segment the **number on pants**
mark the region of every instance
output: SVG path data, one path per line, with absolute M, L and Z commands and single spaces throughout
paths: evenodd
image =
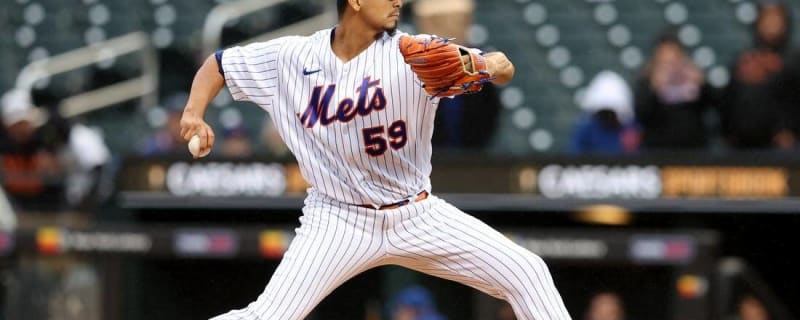
M 376 157 L 382 155 L 387 151 L 389 146 L 396 150 L 404 147 L 407 143 L 407 127 L 405 121 L 401 120 L 397 120 L 390 125 L 386 130 L 384 126 L 369 127 L 362 130 L 365 147 L 365 152 L 370 155 Z M 384 137 L 384 133 L 388 134 L 388 140 Z

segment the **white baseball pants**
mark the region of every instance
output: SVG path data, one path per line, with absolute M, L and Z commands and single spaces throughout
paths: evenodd
M 211 320 L 292 320 L 305 318 L 319 302 L 341 284 L 358 274 L 374 267 L 393 264 L 467 285 L 495 297 L 509 302 L 519 320 L 560 320 L 571 319 L 556 288 L 546 265 L 541 258 L 516 244 L 484 223 L 434 196 L 430 196 L 425 200 L 390 210 L 375 210 L 342 203 L 320 195 L 312 195 L 307 199 L 295 238 L 262 294 L 245 308 L 215 317 Z

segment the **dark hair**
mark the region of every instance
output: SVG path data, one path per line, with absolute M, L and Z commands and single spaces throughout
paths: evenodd
M 675 45 L 681 48 L 681 49 L 685 49 L 684 46 L 677 35 L 677 31 L 671 29 L 667 29 L 658 36 L 652 50 L 656 50 L 659 46 L 664 45 Z
M 686 48 L 681 42 L 677 35 L 677 31 L 673 28 L 668 28 L 663 31 L 656 37 L 654 42 L 651 44 L 650 55 L 650 60 L 644 67 L 640 69 L 641 76 L 649 81 L 651 74 L 653 70 L 653 63 L 655 59 L 657 51 L 661 46 L 668 45 L 673 45 L 678 47 L 682 51 L 686 52 Z
M 338 15 L 341 17 L 345 11 L 347 6 L 348 2 L 347 0 L 337 0 L 337 7 Z

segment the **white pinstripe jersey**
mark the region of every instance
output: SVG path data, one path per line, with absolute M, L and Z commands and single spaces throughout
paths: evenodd
M 439 99 L 431 99 L 419 85 L 419 80 L 404 61 L 399 49 L 400 31 L 392 36 L 386 33 L 353 59 L 344 64 L 333 52 L 331 46 L 333 29 L 325 29 L 307 37 L 292 36 L 225 50 L 222 54 L 221 65 L 227 84 L 235 100 L 253 102 L 269 112 L 281 136 L 298 161 L 304 178 L 313 186 L 310 192 L 320 192 L 344 203 L 382 205 L 413 197 L 423 190 L 430 190 L 431 154 L 431 140 L 435 110 Z

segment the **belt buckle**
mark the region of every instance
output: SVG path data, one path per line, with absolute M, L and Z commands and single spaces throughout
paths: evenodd
M 397 202 L 392 204 L 383 205 L 376 208 L 376 207 L 370 205 L 362 204 L 357 206 L 361 207 L 374 209 L 381 210 L 393 209 L 401 207 L 418 201 L 427 198 L 427 191 L 423 190 L 415 195 L 406 199 Z M 418 199 L 424 195 L 426 197 L 422 199 Z
M 410 203 L 410 201 L 409 199 L 405 199 L 405 200 L 400 201 L 393 204 L 385 205 L 380 207 L 379 210 L 392 209 L 401 207 L 406 205 Z

